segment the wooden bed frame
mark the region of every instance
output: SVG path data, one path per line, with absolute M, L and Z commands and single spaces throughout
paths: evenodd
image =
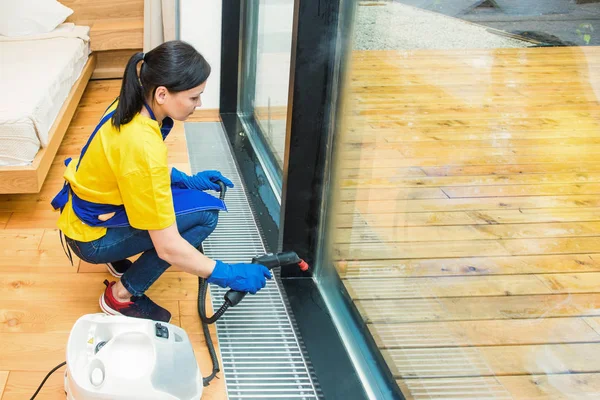
M 90 27 L 90 44 L 92 53 L 80 77 L 74 84 L 49 133 L 49 143 L 47 147 L 40 150 L 30 166 L 0 167 L 0 194 L 31 193 L 39 193 L 55 156 L 76 110 L 87 84 L 90 79 L 102 79 L 121 78 L 127 61 L 132 54 L 138 51 L 142 51 L 143 43 L 144 9 L 144 0 L 121 0 L 117 3 L 113 0 L 60 0 L 63 4 L 75 11 L 66 21 Z
M 39 150 L 31 165 L 25 166 L 6 166 L 0 167 L 0 194 L 31 193 L 39 193 L 55 156 L 72 119 L 77 107 L 96 65 L 96 55 L 92 53 L 89 57 L 87 62 L 80 76 L 73 86 L 68 96 L 58 114 L 49 132 L 49 141 L 48 146 Z

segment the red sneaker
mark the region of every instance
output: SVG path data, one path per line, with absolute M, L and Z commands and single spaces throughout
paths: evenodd
M 171 313 L 167 310 L 156 304 L 145 295 L 139 296 L 132 296 L 131 301 L 127 302 L 121 302 L 115 299 L 112 292 L 112 287 L 116 282 L 109 282 L 105 279 L 104 283 L 106 286 L 104 293 L 100 296 L 99 303 L 103 312 L 109 315 L 123 315 L 131 317 L 147 319 L 169 323 L 171 318 Z

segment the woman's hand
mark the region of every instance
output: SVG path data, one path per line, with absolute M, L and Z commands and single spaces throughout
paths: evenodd
M 217 260 L 212 274 L 208 277 L 207 281 L 222 287 L 228 287 L 235 290 L 254 294 L 266 285 L 266 279 L 272 279 L 272 274 L 265 266 L 258 264 L 227 264 L 221 261 Z
M 171 173 L 171 181 L 172 185 L 183 188 L 191 189 L 220 191 L 220 186 L 215 182 L 222 181 L 228 188 L 233 188 L 234 184 L 227 178 L 218 171 L 214 170 L 209 170 L 200 172 L 192 176 L 190 176 L 180 171 L 173 167 Z

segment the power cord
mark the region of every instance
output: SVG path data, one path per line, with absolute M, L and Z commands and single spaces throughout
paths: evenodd
M 43 380 L 39 386 L 36 391 L 33 395 L 30 400 L 34 400 L 49 377 L 57 370 L 62 367 L 66 365 L 66 362 L 62 362 L 62 363 L 58 365 L 49 372 Z

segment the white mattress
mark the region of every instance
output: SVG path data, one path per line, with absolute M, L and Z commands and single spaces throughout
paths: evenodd
M 79 78 L 89 56 L 89 27 L 63 24 L 47 34 L 16 38 L 0 36 L 0 112 L 0 166 L 13 165 L 27 165 L 31 163 L 40 148 L 48 145 L 48 134 L 75 81 Z

